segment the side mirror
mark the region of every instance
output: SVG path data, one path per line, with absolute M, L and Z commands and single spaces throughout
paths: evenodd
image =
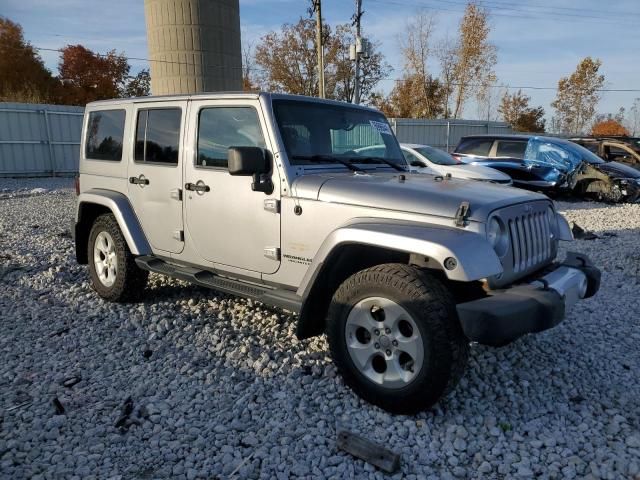
M 258 147 L 248 146 L 240 147 L 228 147 L 228 170 L 230 175 L 235 176 L 253 176 L 252 187 L 252 191 L 259 191 L 270 195 L 274 189 L 273 183 L 268 175 L 271 168 L 270 161 L 264 149 Z
M 250 176 L 256 174 L 264 174 L 269 172 L 270 168 L 269 162 L 265 154 L 264 149 L 258 147 L 246 146 L 241 147 L 228 147 L 228 170 L 230 175 L 237 176 Z
M 421 168 L 426 167 L 426 165 L 419 161 L 415 160 L 413 161 L 412 161 L 410 165 L 413 167 L 416 167 Z

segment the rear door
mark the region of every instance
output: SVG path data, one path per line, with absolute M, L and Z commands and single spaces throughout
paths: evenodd
M 153 106 L 145 105 L 136 105 L 133 118 L 135 123 L 133 151 L 129 152 L 130 158 L 128 170 L 129 182 L 129 197 L 137 216 L 152 247 L 162 253 L 180 253 L 184 248 L 183 229 L 182 198 L 181 191 L 182 181 L 183 129 L 186 107 L 186 102 L 153 102 Z

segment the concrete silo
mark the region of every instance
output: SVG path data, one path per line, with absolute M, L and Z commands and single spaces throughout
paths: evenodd
M 242 90 L 241 39 L 239 9 L 239 0 L 145 0 L 145 13 L 150 64 L 152 94 L 157 95 L 219 91 Z

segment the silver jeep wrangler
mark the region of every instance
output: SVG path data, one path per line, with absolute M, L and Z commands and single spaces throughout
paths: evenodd
M 92 284 L 99 296 L 112 301 L 131 301 L 142 296 L 150 270 L 298 313 L 297 336 L 302 339 L 326 333 L 334 361 L 347 384 L 364 399 L 392 412 L 412 413 L 429 407 L 454 388 L 464 371 L 471 342 L 502 346 L 523 335 L 556 326 L 573 303 L 597 293 L 601 274 L 584 255 L 570 254 L 563 262 L 555 262 L 559 240 L 573 240 L 567 223 L 546 196 L 510 187 L 409 172 L 397 141 L 384 116 L 377 110 L 338 102 L 286 95 L 243 93 L 141 98 L 90 103 L 85 111 L 75 228 L 77 262 L 88 265 Z

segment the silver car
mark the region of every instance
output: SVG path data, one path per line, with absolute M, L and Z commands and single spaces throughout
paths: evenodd
M 557 325 L 574 303 L 597 293 L 601 273 L 583 254 L 570 254 L 560 262 L 556 259 L 559 241 L 573 240 L 568 224 L 545 195 L 488 183 L 412 173 L 384 114 L 371 108 L 312 98 L 261 93 L 213 94 L 125 99 L 90 103 L 85 110 L 74 233 L 78 263 L 87 264 L 91 284 L 99 296 L 110 301 L 137 301 L 144 296 L 149 272 L 160 273 L 295 313 L 299 339 L 326 334 L 332 356 L 347 385 L 366 400 L 393 412 L 412 413 L 429 407 L 454 388 L 466 368 L 470 341 L 497 346 Z
M 401 148 L 407 162 L 419 172 L 437 175 L 450 175 L 456 178 L 484 181 L 506 185 L 513 185 L 511 177 L 497 170 L 487 167 L 463 163 L 458 161 L 445 151 L 427 145 L 419 144 L 402 143 Z

